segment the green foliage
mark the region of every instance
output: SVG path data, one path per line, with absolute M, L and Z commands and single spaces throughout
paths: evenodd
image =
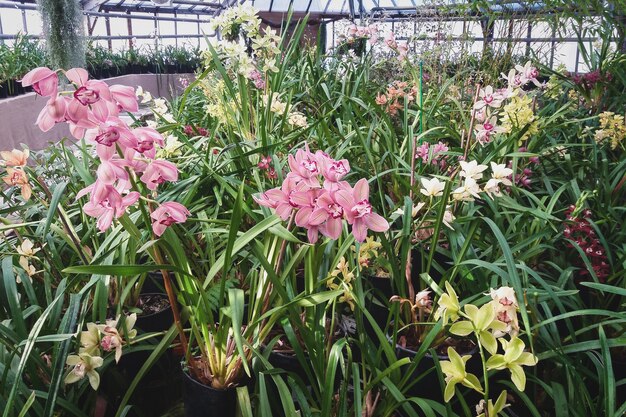
M 242 416 L 473 416 L 481 392 L 488 415 L 579 416 L 623 415 L 625 331 L 626 243 L 626 165 L 623 149 L 594 141 L 599 111 L 610 110 L 623 115 L 623 54 L 603 49 L 583 54 L 595 68 L 610 71 L 615 77 L 585 97 L 569 76 L 553 74 L 549 91 L 528 91 L 536 129 L 516 125 L 480 145 L 470 133 L 476 124 L 471 112 L 476 92 L 466 81 L 480 74 L 497 88 L 506 84 L 497 78 L 518 58 L 502 55 L 501 67 L 467 57 L 457 62 L 430 60 L 421 65 L 399 64 L 396 57 L 375 63 L 373 54 L 357 57 L 328 55 L 300 46 L 304 23 L 279 40 L 281 56 L 274 70 L 262 70 L 263 88 L 237 70 L 237 58 L 211 48 L 203 57 L 206 68 L 168 108 L 171 115 L 157 117 L 158 131 L 179 141 L 162 156 L 178 164 L 179 180 L 159 186 L 158 201 L 177 200 L 193 213 L 184 225 L 171 225 L 159 240 L 153 237 L 148 209 L 156 203 L 151 193 L 102 234 L 84 211 L 85 198 L 75 199 L 80 189 L 93 183 L 98 160 L 85 142 L 54 147 L 36 156 L 27 171 L 34 190 L 32 201 L 21 200 L 17 186 L 2 192 L 1 221 L 2 280 L 0 286 L 0 403 L 5 415 L 92 415 L 96 398 L 86 381 L 63 386 L 67 357 L 79 349 L 78 333 L 87 322 L 99 322 L 138 308 L 135 295 L 152 269 L 172 272 L 171 283 L 182 312 L 181 324 L 157 334 L 144 334 L 129 349 L 153 351 L 115 405 L 119 417 L 143 405 L 135 397 L 156 360 L 185 335 L 188 343 L 180 358 L 194 377 L 217 388 L 236 387 Z M 306 230 L 280 218 L 251 198 L 283 183 L 289 156 L 306 144 L 337 159 L 347 159 L 352 170 L 345 180 L 369 179 L 371 207 L 390 221 L 390 232 L 377 234 L 376 265 L 386 267 L 388 278 L 371 277 L 364 271 L 359 244 L 345 229 L 336 241 L 322 237 L 316 245 L 308 244 Z M 510 186 L 501 185 L 502 196 L 453 201 L 460 157 L 483 164 L 506 164 L 512 170 Z M 195 59 L 196 54 L 173 48 L 112 54 L 102 48 L 92 48 L 92 65 L 108 60 L 124 65 L 147 63 L 149 54 L 162 66 Z M 507 286 L 515 295 L 516 331 L 506 328 L 493 309 L 490 290 Z M 470 352 L 457 351 L 446 345 L 452 335 L 474 339 L 481 369 L 471 371 Z M 376 98 L 405 82 L 407 91 L 394 114 Z M 445 163 L 415 157 L 419 146 L 446 143 Z M 585 232 L 604 253 L 587 253 L 584 239 L 571 232 L 580 214 L 588 218 Z M 30 280 L 17 249 L 28 238 L 39 251 L 27 261 L 36 269 Z M 439 197 L 424 197 L 420 180 L 435 177 L 447 182 Z M 411 291 L 430 290 L 433 304 L 420 305 Z M 275 353 L 287 353 L 296 370 L 277 364 Z M 111 360 L 98 369 L 104 379 L 117 373 Z M 306 127 L 289 123 L 293 112 L 306 118 Z M 276 177 L 258 164 L 268 156 Z M 104 384 L 99 394 L 113 397 L 116 393 Z M 391 293 L 377 287 L 383 279 Z M 511 332 L 508 343 L 498 332 Z M 423 78 L 424 71 L 441 77 Z
M 77 0 L 38 0 L 38 6 L 41 13 L 44 31 L 51 67 L 56 68 L 68 69 L 78 67 L 84 67 L 85 63 L 85 46 L 82 9 L 80 2 Z

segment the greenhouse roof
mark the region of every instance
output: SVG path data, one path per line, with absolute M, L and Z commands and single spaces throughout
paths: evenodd
M 285 13 L 291 8 L 297 17 L 307 13 L 316 18 L 328 18 L 332 19 L 369 16 L 378 17 L 400 18 L 414 16 L 451 13 L 458 14 L 460 10 L 452 11 L 447 7 L 461 7 L 469 4 L 469 0 L 445 0 L 434 5 L 432 0 L 80 0 L 86 12 L 117 12 L 130 13 L 135 12 L 168 14 L 188 14 L 216 16 L 227 8 L 243 3 L 250 4 L 263 13 Z M 488 3 L 490 12 L 517 13 L 531 14 L 544 12 L 545 4 L 541 1 L 507 0 L 493 0 Z M 0 0 L 0 6 L 14 3 L 16 8 L 34 8 L 36 0 Z

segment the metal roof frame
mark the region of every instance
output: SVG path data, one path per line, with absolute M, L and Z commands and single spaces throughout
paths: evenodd
M 286 13 L 291 7 L 296 15 L 307 14 L 323 19 L 326 17 L 331 19 L 346 18 L 353 20 L 360 18 L 404 19 L 434 15 L 441 17 L 448 15 L 453 17 L 471 5 L 472 0 L 448 0 L 448 6 L 434 6 L 425 4 L 425 0 L 288 0 L 218 0 L 170 0 L 165 4 L 157 4 L 149 0 L 80 0 L 85 12 L 107 12 L 130 13 L 136 12 L 153 14 L 192 15 L 217 16 L 224 10 L 235 5 L 246 3 L 255 6 L 262 12 Z M 535 15 L 555 13 L 555 10 L 548 10 L 542 0 L 491 0 L 488 7 L 489 14 Z M 36 0 L 0 0 L 1 7 L 12 5 L 19 9 L 32 9 L 36 4 Z M 477 11 L 472 11 L 474 15 L 481 13 Z

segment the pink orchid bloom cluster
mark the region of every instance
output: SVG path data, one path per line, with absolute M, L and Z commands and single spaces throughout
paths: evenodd
M 342 232 L 345 220 L 352 228 L 352 233 L 357 241 L 362 242 L 366 239 L 368 229 L 377 232 L 386 232 L 389 228 L 389 223 L 381 216 L 375 213 L 369 200 L 369 186 L 366 179 L 360 179 L 353 188 L 343 179 L 351 170 L 347 159 L 336 160 L 319 150 L 315 153 L 310 152 L 308 147 L 298 150 L 295 155 L 289 155 L 288 161 L 290 170 L 281 186 L 267 191 L 254 199 L 259 205 L 272 208 L 281 219 L 286 220 L 293 216 L 297 226 L 306 228 L 309 243 L 316 243 L 319 238 L 319 233 L 332 239 L 338 239 Z
M 342 36 L 339 38 L 345 38 L 344 41 L 351 43 L 359 39 L 368 39 L 369 44 L 376 44 L 379 39 L 379 30 L 377 24 L 371 24 L 368 26 L 358 26 L 355 24 L 353 24 L 348 27 L 347 36 L 340 35 Z
M 95 146 L 100 161 L 95 182 L 78 193 L 77 199 L 89 194 L 89 200 L 82 208 L 87 215 L 97 218 L 97 228 L 103 232 L 109 229 L 114 219 L 122 216 L 130 206 L 134 205 L 140 198 L 139 191 L 131 191 L 133 179 L 137 178 L 154 194 L 161 183 L 178 180 L 178 169 L 172 162 L 156 158 L 156 146 L 164 146 L 164 139 L 157 130 L 147 127 L 132 128 L 119 117 L 121 112 L 137 112 L 138 102 L 133 88 L 129 86 L 115 85 L 110 86 L 99 80 L 90 80 L 86 69 L 76 68 L 66 71 L 65 76 L 74 87 L 74 91 L 60 92 L 57 72 L 41 66 L 29 72 L 21 81 L 24 86 L 32 86 L 36 93 L 50 98 L 36 121 L 42 131 L 48 131 L 57 123 L 65 122 L 69 124 L 70 131 L 75 138 L 84 139 Z M 159 237 L 170 224 L 183 223 L 190 212 L 180 203 L 166 202 L 151 213 L 153 231 Z
M 479 97 L 473 106 L 473 116 L 477 123 L 474 127 L 475 136 L 478 142 L 482 145 L 489 143 L 496 134 L 507 131 L 504 127 L 497 125 L 498 116 L 497 111 L 506 100 L 518 95 L 522 95 L 525 93 L 520 89 L 531 82 L 540 87 L 544 86 L 537 80 L 539 73 L 536 67 L 532 67 L 530 61 L 523 67 L 519 65 L 509 71 L 508 75 L 502 74 L 502 78 L 508 82 L 507 88 L 495 89 L 493 86 L 489 85 L 479 90 Z
M 265 171 L 265 174 L 268 179 L 276 179 L 278 178 L 277 173 L 273 165 L 272 157 L 268 155 L 266 156 L 262 156 L 259 163 L 257 165 L 260 170 Z
M 408 53 L 409 48 L 408 46 L 408 42 L 404 41 L 398 41 L 396 40 L 394 32 L 389 32 L 385 38 L 385 43 L 388 48 L 398 53 L 398 61 L 402 61 L 406 60 Z
M 419 146 L 417 147 L 415 157 L 417 159 L 421 159 L 423 163 L 428 164 L 437 165 L 442 170 L 446 168 L 447 164 L 447 156 L 445 153 L 449 151 L 449 147 L 443 142 L 440 141 L 432 146 L 429 142 L 424 142 Z
M 502 73 L 501 75 L 503 79 L 507 81 L 510 89 L 520 88 L 528 84 L 528 83 L 532 83 L 539 88 L 543 87 L 543 84 L 539 82 L 537 78 L 540 74 L 538 69 L 531 65 L 531 61 L 528 61 L 524 66 L 516 65 L 514 69 L 510 69 L 509 73 L 507 74 Z

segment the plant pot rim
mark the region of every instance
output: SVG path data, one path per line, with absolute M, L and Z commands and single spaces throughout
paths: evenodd
M 193 377 L 189 371 L 189 367 L 185 362 L 181 362 L 182 372 L 187 379 L 191 381 L 196 385 L 206 388 L 213 391 L 220 392 L 230 392 L 243 385 L 238 384 L 233 386 L 222 389 L 215 388 L 209 385 L 204 384 Z

